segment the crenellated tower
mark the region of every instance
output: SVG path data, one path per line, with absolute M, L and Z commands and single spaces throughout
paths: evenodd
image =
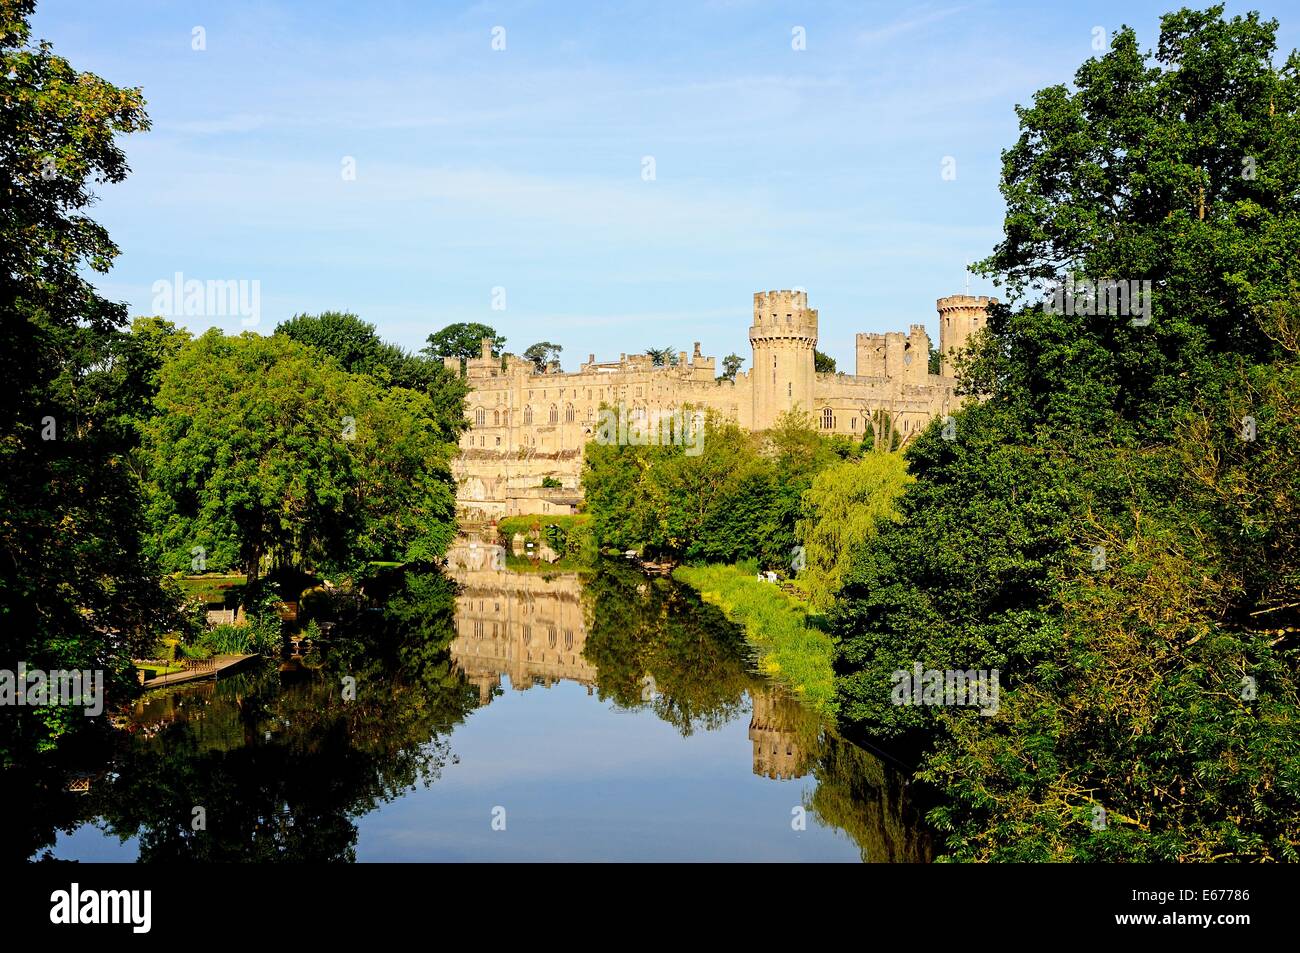
M 941 374 L 946 377 L 955 376 L 953 354 L 967 344 L 972 335 L 987 325 L 987 308 L 998 300 L 985 296 L 976 296 L 965 294 L 956 294 L 937 299 L 937 307 L 940 323 Z
M 797 406 L 807 413 L 812 413 L 815 376 L 814 348 L 817 342 L 818 312 L 807 307 L 807 292 L 781 290 L 755 293 L 753 322 L 749 334 L 753 355 L 750 373 L 752 383 L 753 427 L 761 430 L 773 426 L 781 414 Z

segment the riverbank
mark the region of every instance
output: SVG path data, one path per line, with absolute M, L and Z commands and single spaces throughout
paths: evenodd
M 697 591 L 704 601 L 719 608 L 727 618 L 743 628 L 747 640 L 757 652 L 761 672 L 784 686 L 806 705 L 821 713 L 832 715 L 836 712 L 833 670 L 835 647 L 831 637 L 811 623 L 809 606 L 806 602 L 781 590 L 773 583 L 759 581 L 753 571 L 733 565 L 714 564 L 702 566 L 682 566 L 673 571 L 673 578 Z

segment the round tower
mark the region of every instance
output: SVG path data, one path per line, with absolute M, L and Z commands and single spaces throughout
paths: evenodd
M 987 324 L 987 308 L 998 300 L 987 296 L 976 296 L 965 294 L 955 294 L 937 300 L 940 325 L 941 374 L 946 377 L 954 377 L 953 354 L 968 343 L 971 336 Z
M 807 292 L 781 290 L 755 293 L 753 322 L 749 334 L 753 355 L 750 373 L 752 383 L 753 425 L 756 430 L 770 428 L 781 414 L 797 406 L 806 413 L 812 413 L 815 372 L 814 350 L 817 342 L 817 310 L 807 308 Z

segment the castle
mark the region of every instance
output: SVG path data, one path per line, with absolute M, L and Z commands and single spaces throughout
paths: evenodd
M 752 431 L 770 428 L 784 412 L 799 409 L 809 414 L 820 431 L 860 440 L 882 412 L 904 440 L 956 406 L 953 356 L 985 323 L 991 298 L 959 294 L 938 299 L 940 373 L 930 373 L 931 341 L 923 324 L 912 324 L 907 333 L 857 334 L 855 374 L 815 372 L 814 350 L 818 340 L 818 311 L 808 307 L 807 292 L 783 290 L 755 293 L 749 337 L 753 355 L 750 370 L 719 380 L 715 358 L 701 355 L 700 344 L 658 367 L 648 354 L 620 355 L 618 362 L 596 362 L 594 353 L 572 374 L 553 365 L 539 372 L 532 361 L 509 355 L 493 357 L 489 340 L 483 340 L 481 356 L 464 362 L 470 392 L 465 405 L 469 423 L 452 469 L 457 482 L 457 513 L 467 521 L 485 521 L 516 514 L 572 513 L 581 500 L 582 449 L 595 433 L 600 407 L 626 407 L 633 417 L 687 408 L 716 410 Z M 461 374 L 461 360 L 452 356 L 443 362 L 452 373 Z

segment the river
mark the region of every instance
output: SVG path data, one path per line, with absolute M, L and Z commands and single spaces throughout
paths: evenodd
M 22 853 L 32 859 L 262 861 L 646 860 L 651 861 L 916 861 L 930 858 L 931 840 L 913 809 L 901 774 L 884 758 L 845 741 L 756 671 L 739 630 L 685 587 L 609 560 L 592 571 L 560 571 L 513 558 L 506 568 L 469 564 L 441 573 L 392 572 L 329 638 L 306 651 L 223 679 L 150 692 L 118 717 L 121 728 L 72 766 L 32 781 Z

